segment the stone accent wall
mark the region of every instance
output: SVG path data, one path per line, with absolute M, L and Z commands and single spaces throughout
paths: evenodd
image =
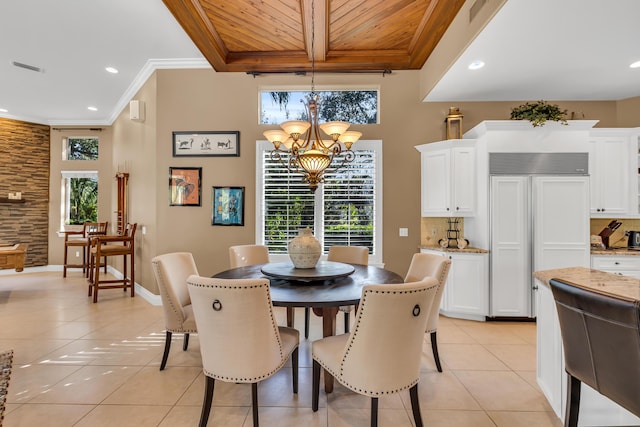
M 50 126 L 0 118 L 0 198 L 7 198 L 8 193 L 21 192 L 25 203 L 4 203 L 0 200 L 0 243 L 25 243 L 29 245 L 24 267 L 43 266 L 48 265 L 48 216 L 50 161 Z

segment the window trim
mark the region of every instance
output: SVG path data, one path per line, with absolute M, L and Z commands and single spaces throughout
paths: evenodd
M 95 178 L 99 182 L 99 172 L 96 170 L 63 170 L 61 173 L 61 192 L 60 215 L 60 230 L 65 230 L 71 226 L 66 223 L 69 219 L 70 207 L 70 178 Z
M 358 150 L 373 150 L 376 152 L 375 161 L 376 173 L 374 178 L 376 182 L 375 191 L 375 212 L 373 240 L 374 242 L 374 253 L 369 255 L 369 265 L 384 267 L 383 258 L 383 195 L 382 140 L 360 140 L 354 145 L 353 150 L 357 153 Z M 264 213 L 262 201 L 264 187 L 263 186 L 262 152 L 273 150 L 273 144 L 265 140 L 258 140 L 256 144 L 256 176 L 255 186 L 256 190 L 255 209 L 255 241 L 259 244 L 264 244 Z M 271 261 L 278 262 L 290 261 L 287 254 L 270 254 Z M 316 197 L 314 208 L 316 212 L 321 211 L 324 203 L 323 197 Z M 313 223 L 317 230 L 320 230 L 320 225 L 321 219 L 317 215 Z M 321 260 L 326 259 L 326 255 L 322 254 Z M 318 236 L 319 240 L 322 236 L 321 230 Z M 319 187 L 320 193 L 318 194 L 323 194 Z

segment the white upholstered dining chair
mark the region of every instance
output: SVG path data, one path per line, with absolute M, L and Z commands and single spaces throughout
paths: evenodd
M 333 246 L 328 249 L 327 261 L 341 262 L 345 263 L 363 265 L 368 265 L 368 260 L 369 250 L 367 247 L 357 246 Z M 342 306 L 338 309 L 344 313 L 344 329 L 345 333 L 349 333 L 350 319 L 350 313 L 352 306 Z
M 206 427 L 211 409 L 215 381 L 252 384 L 253 425 L 258 427 L 258 404 L 257 383 L 270 377 L 283 367 L 288 358 L 291 357 L 293 384 L 293 392 L 298 393 L 298 354 L 299 332 L 292 328 L 278 326 L 275 320 L 268 279 L 222 279 L 208 278 L 192 275 L 187 280 L 200 340 L 202 360 L 206 383 L 200 423 L 200 427 Z
M 157 256 L 152 259 L 152 267 L 161 296 L 164 314 L 166 334 L 164 351 L 160 370 L 164 370 L 169 354 L 173 333 L 184 333 L 183 346 L 183 351 L 187 351 L 190 333 L 197 333 L 195 319 L 187 286 L 187 278 L 192 275 L 197 275 L 198 271 L 195 262 L 191 253 L 181 252 L 179 253 L 170 253 Z
M 361 300 L 352 333 L 327 337 L 312 343 L 313 370 L 312 411 L 317 411 L 318 407 L 321 367 L 344 386 L 357 393 L 371 397 L 371 425 L 377 427 L 378 397 L 409 389 L 413 415 L 416 427 L 422 427 L 422 422 L 418 397 L 418 385 L 423 342 L 428 315 L 437 290 L 438 284 L 436 279 L 430 277 L 417 282 L 400 284 L 367 285 L 363 287 Z
M 427 277 L 434 277 L 438 282 L 438 289 L 435 296 L 432 308 L 429 313 L 427 324 L 425 332 L 430 334 L 433 356 L 438 371 L 442 373 L 442 369 L 437 346 L 437 331 L 439 316 L 439 310 L 444 289 L 447 279 L 451 264 L 451 260 L 445 257 L 439 255 L 426 253 L 416 253 L 413 256 L 409 269 L 405 278 L 405 282 L 413 282 L 421 280 Z
M 230 268 L 234 268 L 259 264 L 264 264 L 269 262 L 269 258 L 268 247 L 261 245 L 238 245 L 229 247 L 229 260 Z

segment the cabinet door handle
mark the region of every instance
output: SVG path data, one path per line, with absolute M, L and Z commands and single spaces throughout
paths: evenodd
M 597 208 L 596 211 L 599 212 L 602 210 L 599 208 Z
M 605 212 L 605 208 L 602 208 L 601 211 L 604 212 Z
M 446 209 L 448 212 L 450 210 L 448 206 Z
M 456 207 L 456 211 L 457 211 L 461 208 L 458 207 Z
M 614 262 L 615 265 L 619 265 L 621 263 L 617 261 Z

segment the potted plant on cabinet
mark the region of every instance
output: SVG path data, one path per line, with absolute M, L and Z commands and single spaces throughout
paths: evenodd
M 510 119 L 515 120 L 529 120 L 533 127 L 543 126 L 547 120 L 557 121 L 564 125 L 568 124 L 565 118 L 568 110 L 561 110 L 557 104 L 550 104 L 542 100 L 531 103 L 528 102 L 512 109 Z

